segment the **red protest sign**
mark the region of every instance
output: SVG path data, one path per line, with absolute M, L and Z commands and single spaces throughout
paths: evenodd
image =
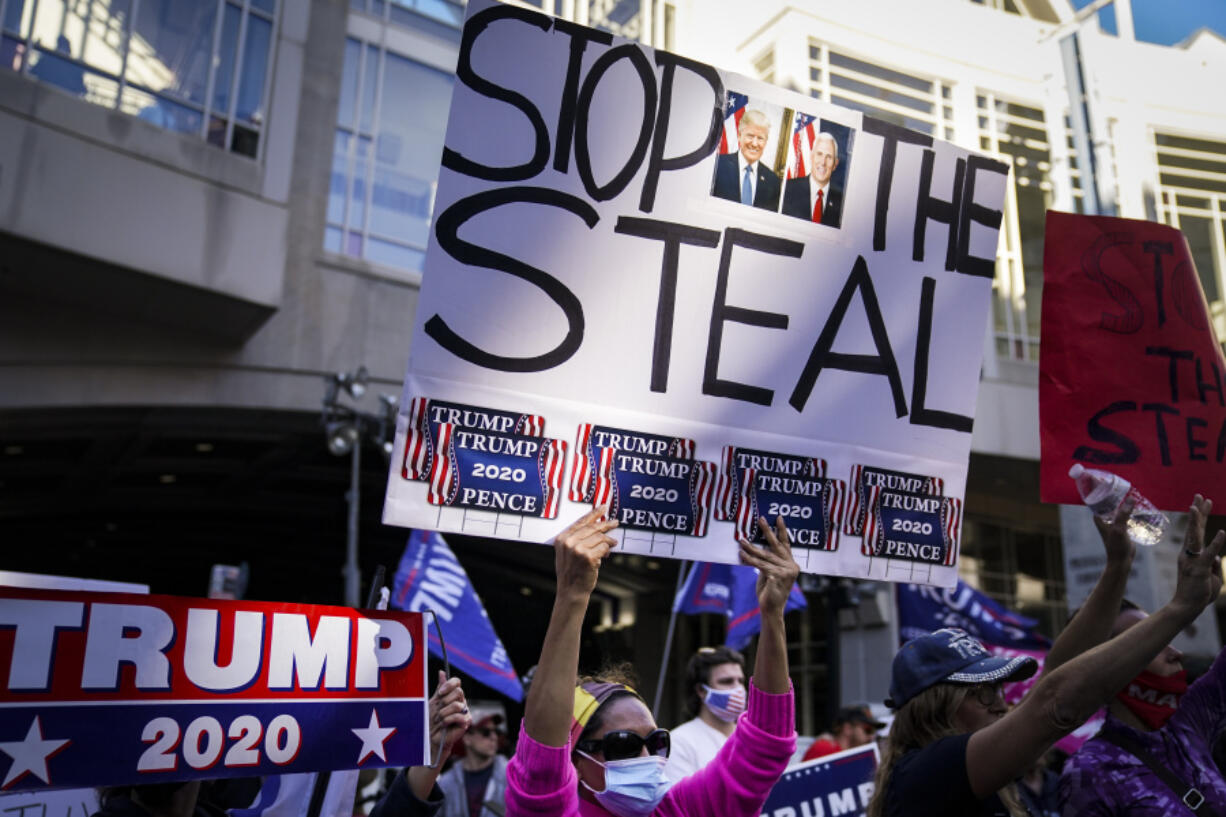
M 119 594 L 0 588 L 0 792 L 30 789 L 97 786 L 423 763 L 428 755 L 426 711 L 426 642 L 422 614 L 320 606 Z
M 1068 471 L 1073 462 L 1104 468 L 1129 480 L 1160 509 L 1185 510 L 1195 492 L 1208 493 L 1221 483 L 1226 445 L 1226 400 L 1223 383 L 1226 366 L 1187 243 L 1178 229 L 1151 222 L 1048 212 L 1046 226 L 1040 367 L 1041 499 L 1046 502 L 1081 503 Z

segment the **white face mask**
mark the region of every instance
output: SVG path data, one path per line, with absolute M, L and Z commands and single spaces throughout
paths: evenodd
M 646 817 L 655 810 L 673 783 L 664 778 L 666 758 L 656 755 L 632 758 L 601 763 L 582 751 L 577 751 L 580 755 L 603 767 L 605 771 L 605 787 L 603 791 L 597 791 L 581 781 L 603 807 L 618 817 Z
M 715 717 L 722 721 L 730 723 L 736 721 L 739 716 L 746 708 L 746 701 L 745 688 L 740 685 L 727 689 L 715 689 L 703 684 L 704 694 L 703 701 Z

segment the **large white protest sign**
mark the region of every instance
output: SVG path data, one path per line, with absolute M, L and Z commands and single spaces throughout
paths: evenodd
M 609 501 L 624 550 L 667 557 L 734 562 L 737 534 L 754 536 L 753 517 L 783 515 L 793 533 L 797 560 L 805 571 L 948 585 L 954 583 L 971 430 L 1007 167 L 986 157 L 867 116 L 517 7 L 472 0 L 464 33 L 385 509 L 388 523 L 545 543 L 586 508 Z

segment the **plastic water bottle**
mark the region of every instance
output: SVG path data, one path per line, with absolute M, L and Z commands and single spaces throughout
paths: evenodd
M 1069 476 L 1075 481 L 1077 489 L 1083 501 L 1097 517 L 1108 523 L 1114 519 L 1116 511 L 1126 498 L 1132 497 L 1134 506 L 1127 524 L 1128 532 L 1132 541 L 1140 545 L 1152 546 L 1161 540 L 1163 533 L 1169 522 L 1168 518 L 1126 480 L 1119 476 L 1102 470 L 1087 468 L 1076 462 L 1070 469 Z

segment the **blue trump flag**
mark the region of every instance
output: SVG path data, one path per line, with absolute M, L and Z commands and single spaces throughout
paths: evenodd
M 761 629 L 760 611 L 756 593 L 757 570 L 749 566 L 696 562 L 675 600 L 673 610 L 687 614 L 712 613 L 725 615 L 728 623 L 725 644 L 734 649 L 743 649 Z M 794 583 L 784 612 L 807 608 L 806 598 Z
M 437 614 L 445 631 L 447 654 L 453 665 L 476 680 L 516 701 L 523 701 L 523 687 L 466 573 L 441 535 L 437 532 L 413 530 L 394 579 L 391 606 L 414 613 L 429 609 Z M 429 653 L 441 658 L 442 654 L 437 634 L 432 627 L 427 627 Z
M 1023 650 L 1047 650 L 1051 641 L 1036 631 L 1037 621 L 1008 610 L 997 602 L 959 579 L 955 588 L 946 589 L 914 584 L 898 584 L 897 589 L 897 601 L 899 613 L 900 641 L 905 642 L 920 635 L 946 627 L 960 628 L 988 644 Z

